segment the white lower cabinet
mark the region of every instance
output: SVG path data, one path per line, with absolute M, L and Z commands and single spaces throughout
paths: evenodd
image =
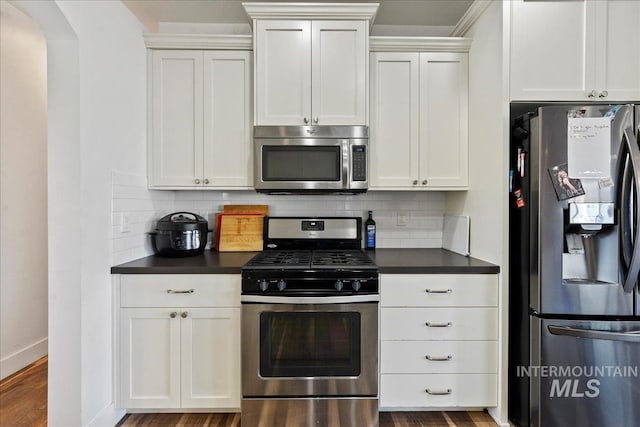
M 493 374 L 433 374 L 415 375 L 382 375 L 380 403 L 381 407 L 395 408 L 450 407 L 486 407 L 497 406 L 497 376 Z
M 118 302 L 117 341 L 118 345 L 117 370 L 118 383 L 116 401 L 118 407 L 133 409 L 193 409 L 197 408 L 220 409 L 237 409 L 240 405 L 240 275 L 123 275 L 116 277 L 116 298 Z
M 492 274 L 438 275 L 417 275 L 387 274 L 381 276 L 381 360 L 380 405 L 383 410 L 402 408 L 487 407 L 497 406 L 498 324 L 498 277 Z

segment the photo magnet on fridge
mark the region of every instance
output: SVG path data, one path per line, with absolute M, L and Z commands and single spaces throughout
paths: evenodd
M 584 195 L 585 193 L 580 179 L 569 178 L 567 171 L 567 163 L 565 163 L 560 165 L 554 166 L 548 169 L 558 200 L 560 201 L 579 196 Z

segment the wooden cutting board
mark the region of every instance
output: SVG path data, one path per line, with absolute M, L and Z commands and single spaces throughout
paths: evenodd
M 263 214 L 231 214 L 223 213 L 217 215 L 217 228 L 216 226 L 217 242 L 216 249 L 220 252 L 262 251 L 263 247 Z
M 260 214 L 265 216 L 269 215 L 269 205 L 223 205 L 223 213 L 228 214 Z

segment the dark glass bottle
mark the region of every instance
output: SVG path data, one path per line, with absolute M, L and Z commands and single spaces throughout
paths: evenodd
M 376 245 L 376 224 L 372 217 L 372 211 L 368 211 L 368 218 L 365 222 L 365 249 L 370 250 L 375 249 Z

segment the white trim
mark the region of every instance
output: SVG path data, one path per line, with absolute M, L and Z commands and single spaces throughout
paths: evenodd
M 17 351 L 0 360 L 0 379 L 3 379 L 38 360 L 48 354 L 48 338 L 44 338 Z
M 258 19 L 313 19 L 320 20 L 324 19 L 333 20 L 368 20 L 372 26 L 380 3 L 344 3 L 340 4 L 330 3 L 270 3 L 266 2 L 262 3 L 248 3 L 242 3 L 242 4 L 251 21 Z
M 373 36 L 369 38 L 369 52 L 381 51 L 386 52 L 468 52 L 472 42 L 472 38 L 452 37 L 407 37 L 385 36 Z
M 449 36 L 456 37 L 463 37 L 467 32 L 485 11 L 494 0 L 474 0 L 474 1 L 466 12 L 459 21 Z
M 88 426 L 111 427 L 117 424 L 126 414 L 126 410 L 117 408 L 114 405 L 112 401 L 111 403 L 101 410 L 98 413 L 88 424 Z
M 203 34 L 181 34 L 159 33 L 148 33 L 143 36 L 146 47 L 152 49 L 205 49 L 228 50 L 253 50 L 252 35 L 225 35 Z

